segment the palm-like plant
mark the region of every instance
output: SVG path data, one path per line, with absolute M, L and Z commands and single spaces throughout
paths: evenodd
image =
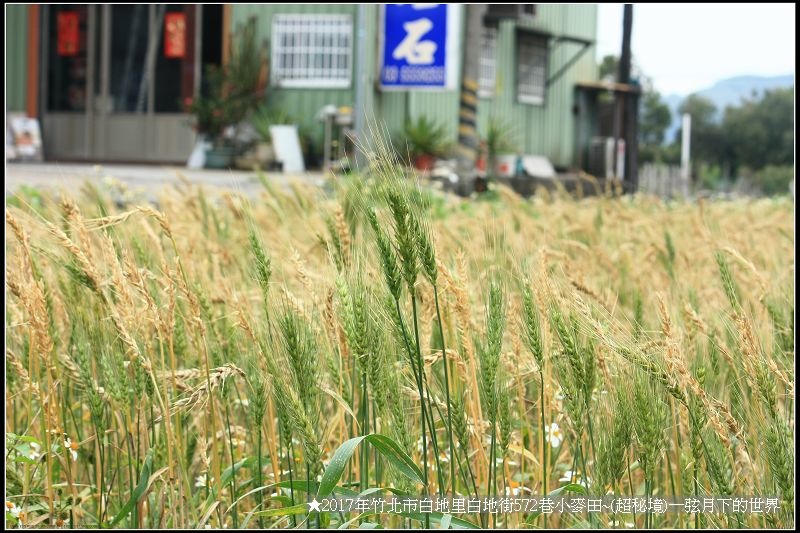
M 423 115 L 414 120 L 407 120 L 403 130 L 403 138 L 399 145 L 408 151 L 408 155 L 414 160 L 422 156 L 430 156 L 437 157 L 443 155 L 446 151 L 447 147 L 446 140 L 446 132 L 443 126 Z

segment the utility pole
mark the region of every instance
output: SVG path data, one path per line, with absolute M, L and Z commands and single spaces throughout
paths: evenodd
M 625 190 L 632 193 L 638 189 L 638 92 L 630 91 L 618 96 L 618 102 L 623 101 L 625 115 L 624 126 L 625 148 L 624 182 Z M 632 62 L 631 43 L 633 16 L 633 4 L 625 4 L 623 14 L 623 36 L 619 67 L 619 84 L 631 84 L 631 66 Z
M 355 158 L 355 166 L 360 169 L 365 163 L 364 151 L 366 140 L 364 123 L 366 118 L 366 100 L 365 95 L 367 82 L 365 66 L 367 62 L 366 57 L 366 6 L 363 4 L 359 4 L 357 14 L 357 37 L 356 44 L 358 61 L 356 65 L 356 75 L 355 98 L 353 113 L 355 141 L 354 145 L 353 154 Z
M 682 131 L 681 154 L 681 170 L 682 192 L 685 196 L 688 195 L 689 184 L 690 180 L 690 150 L 691 128 L 691 115 L 685 112 L 682 116 Z
M 466 16 L 466 30 L 463 44 L 462 69 L 459 106 L 459 116 L 457 158 L 457 171 L 460 185 L 465 192 L 471 192 L 476 176 L 476 164 L 480 142 L 477 130 L 478 83 L 480 66 L 481 37 L 483 33 L 483 21 L 487 8 L 487 4 L 465 4 Z

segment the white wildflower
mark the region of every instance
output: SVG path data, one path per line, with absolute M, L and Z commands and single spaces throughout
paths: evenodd
M 564 439 L 563 433 L 557 423 L 554 422 L 550 424 L 550 426 L 546 427 L 546 437 L 552 447 L 556 448 L 560 446 Z
M 15 519 L 18 519 L 21 512 L 22 512 L 20 507 L 19 507 L 15 504 L 11 502 L 7 501 L 6 504 L 6 512 L 10 513 Z
M 34 461 L 38 460 L 41 456 L 41 447 L 39 443 L 35 442 L 30 442 L 30 450 L 27 456 L 30 460 Z
M 575 478 L 578 484 L 588 489 L 591 482 L 591 478 L 587 476 L 582 477 L 580 473 L 576 471 L 568 470 L 567 469 L 559 480 L 561 482 L 573 483 L 573 478 Z
M 64 441 L 64 446 L 70 453 L 72 457 L 73 462 L 77 461 L 78 455 L 78 443 L 71 440 L 68 436 Z

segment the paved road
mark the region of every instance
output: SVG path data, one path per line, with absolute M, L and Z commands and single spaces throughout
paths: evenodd
M 38 188 L 76 190 L 86 181 L 102 184 L 109 177 L 126 184 L 132 192 L 145 194 L 152 197 L 164 188 L 180 182 L 179 175 L 196 184 L 201 184 L 209 188 L 233 189 L 248 194 L 253 194 L 263 189 L 254 172 L 235 170 L 191 170 L 176 166 L 134 165 L 104 165 L 53 163 L 6 163 L 5 196 L 13 195 L 22 185 Z M 325 178 L 322 172 L 308 172 L 304 174 L 289 175 L 270 171 L 267 176 L 270 181 L 280 186 L 286 186 L 294 180 L 321 186 L 325 183 Z

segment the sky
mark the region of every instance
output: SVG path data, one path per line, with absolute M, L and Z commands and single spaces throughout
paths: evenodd
M 773 76 L 795 74 L 795 4 L 635 4 L 633 10 L 632 43 L 633 58 L 646 76 L 652 78 L 656 89 L 664 95 L 676 94 L 685 95 L 707 88 L 720 80 L 741 75 Z M 623 9 L 621 4 L 600 4 L 598 8 L 598 30 L 597 59 L 609 54 L 619 55 L 621 50 Z

